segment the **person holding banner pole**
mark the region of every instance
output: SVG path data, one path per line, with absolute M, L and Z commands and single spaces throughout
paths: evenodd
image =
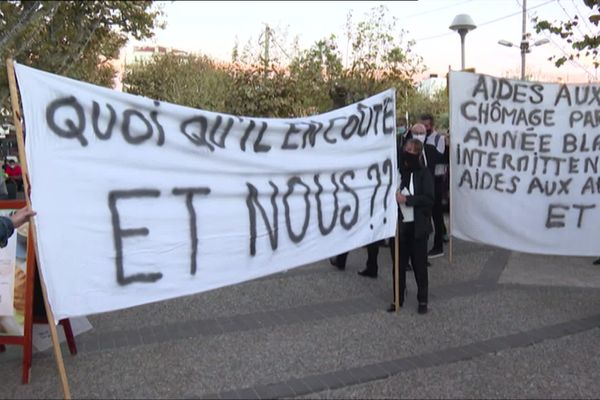
M 434 185 L 432 175 L 422 161 L 423 143 L 417 139 L 409 139 L 404 146 L 401 159 L 400 170 L 400 186 L 396 194 L 396 199 L 399 205 L 400 247 L 400 277 L 399 304 L 401 308 L 404 301 L 406 285 L 405 281 L 407 267 L 410 259 L 418 288 L 417 295 L 419 314 L 425 314 L 428 310 L 428 286 L 427 253 L 428 238 L 433 229 L 431 223 L 431 211 L 434 201 Z M 391 312 L 396 311 L 395 300 L 387 310 Z M 393 243 L 391 247 L 392 260 L 395 260 L 395 246 Z M 396 293 L 395 282 L 395 273 L 393 273 L 394 293 Z
M 433 163 L 434 185 L 434 202 L 432 210 L 432 215 L 434 227 L 434 241 L 433 246 L 427 255 L 431 258 L 442 257 L 444 253 L 443 244 L 443 238 L 447 233 L 444 221 L 442 202 L 442 198 L 444 193 L 444 178 L 446 171 L 446 167 L 448 163 L 446 155 L 447 155 L 445 141 L 441 134 L 434 130 L 434 117 L 430 114 L 423 114 L 420 119 L 426 130 L 426 134 L 425 143 L 434 146 L 437 152 Z
M 440 156 L 438 151 L 434 144 L 429 143 L 428 139 L 426 126 L 422 123 L 415 123 L 410 129 L 407 135 L 405 142 L 410 138 L 418 139 L 423 145 L 422 156 L 422 161 L 425 167 L 429 170 L 432 177 L 435 177 L 435 172 Z M 402 148 L 398 148 L 398 166 L 401 166 L 400 159 L 402 152 Z M 409 264 L 406 269 L 411 271 L 411 265 Z M 430 266 L 429 260 L 427 260 L 427 266 Z M 434 190 L 435 188 L 435 180 L 434 182 Z
M 28 222 L 29 218 L 37 214 L 28 206 L 27 206 L 20 209 L 13 214 L 9 217 L 0 216 L 0 247 L 5 247 L 10 237 L 14 232 L 15 228 L 17 228 Z

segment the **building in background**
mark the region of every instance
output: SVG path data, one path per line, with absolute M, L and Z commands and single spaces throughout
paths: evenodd
M 436 74 L 430 74 L 429 77 L 421 81 L 417 86 L 417 90 L 422 93 L 428 96 L 428 97 L 432 97 L 441 90 L 446 90 L 447 81 L 445 77 L 440 77 Z
M 154 44 L 148 45 L 139 45 L 133 46 L 132 50 L 129 54 L 125 54 L 127 63 L 131 64 L 136 63 L 147 61 L 155 55 L 162 54 L 171 54 L 183 56 L 188 55 L 188 52 L 181 50 L 176 49 L 172 47 L 167 47 Z
M 163 54 L 171 54 L 183 56 L 189 55 L 191 53 L 171 47 L 162 46 L 155 44 L 144 44 L 124 47 L 121 51 L 118 59 L 110 60 L 110 62 L 116 72 L 114 80 L 113 88 L 119 91 L 123 91 L 123 80 L 127 67 L 133 65 L 151 60 L 152 56 Z

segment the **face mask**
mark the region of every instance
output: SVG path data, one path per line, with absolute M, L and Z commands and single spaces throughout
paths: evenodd
M 397 134 L 400 135 L 404 135 L 406 132 L 406 127 L 402 126 L 397 128 Z
M 413 138 L 414 138 L 418 140 L 422 143 L 424 143 L 426 136 L 425 134 L 414 134 L 413 132 Z
M 420 159 L 420 155 L 413 154 L 408 152 L 404 151 L 402 155 L 403 159 L 402 163 L 406 171 L 413 172 L 421 168 Z

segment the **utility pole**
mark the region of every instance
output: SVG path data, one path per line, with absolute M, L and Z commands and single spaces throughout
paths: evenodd
M 526 0 L 521 0 L 523 1 L 522 8 L 523 8 L 522 15 L 522 40 L 520 45 L 521 53 L 521 80 L 525 80 L 526 60 L 526 54 L 529 50 L 529 44 L 526 31 Z
M 264 60 L 265 74 L 267 74 L 267 72 L 269 65 L 269 52 L 270 34 L 270 30 L 269 26 L 265 23 L 265 30 L 264 51 Z
M 530 43 L 529 36 L 526 31 L 527 11 L 526 0 L 523 0 L 522 9 L 522 38 L 520 46 L 517 45 L 505 40 L 499 40 L 498 42 L 499 44 L 507 47 L 520 47 L 521 55 L 521 80 L 525 80 L 526 76 L 526 54 L 530 52 L 532 47 L 534 47 L 549 43 L 549 40 L 545 38 Z

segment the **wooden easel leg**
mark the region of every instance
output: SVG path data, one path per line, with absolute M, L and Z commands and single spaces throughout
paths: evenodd
M 29 384 L 30 373 L 32 362 L 32 341 L 26 341 L 23 346 L 22 374 L 22 384 Z
M 72 355 L 76 355 L 77 353 L 77 349 L 76 344 L 69 319 L 64 319 L 60 321 L 60 323 L 63 327 L 69 350 Z

